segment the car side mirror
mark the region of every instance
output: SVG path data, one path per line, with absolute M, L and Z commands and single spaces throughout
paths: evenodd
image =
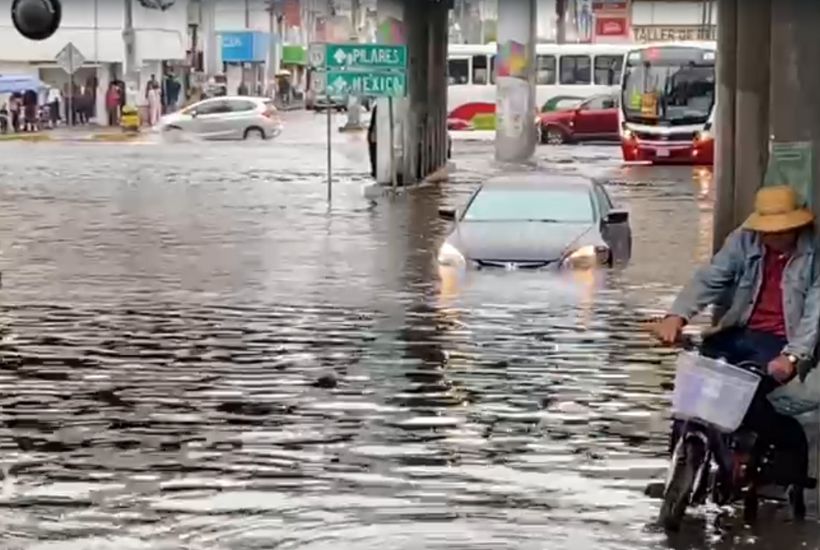
M 626 223 L 629 218 L 628 212 L 620 210 L 613 210 L 606 215 L 604 219 L 604 223 L 609 224 L 617 224 Z
M 193 118 L 197 118 L 198 114 L 199 113 L 195 110 L 190 112 L 190 116 Z
M 438 214 L 440 218 L 452 221 L 456 220 L 457 216 L 457 209 L 448 207 L 443 207 L 438 209 Z

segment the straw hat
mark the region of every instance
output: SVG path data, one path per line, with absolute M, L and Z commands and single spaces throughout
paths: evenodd
M 800 206 L 797 194 L 792 187 L 785 185 L 762 187 L 756 194 L 755 205 L 755 210 L 743 224 L 743 228 L 754 231 L 765 233 L 773 233 L 784 232 L 811 224 L 814 219 L 813 213 L 807 209 Z

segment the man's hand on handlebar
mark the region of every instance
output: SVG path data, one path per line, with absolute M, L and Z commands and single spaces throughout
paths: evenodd
M 661 342 L 666 345 L 672 345 L 680 343 L 683 329 L 686 324 L 685 320 L 678 316 L 670 315 L 655 323 L 652 329 L 653 335 Z
M 791 380 L 796 375 L 796 367 L 785 355 L 780 355 L 769 362 L 767 370 L 769 375 L 782 384 Z

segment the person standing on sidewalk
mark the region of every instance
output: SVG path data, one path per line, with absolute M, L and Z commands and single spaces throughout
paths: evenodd
M 377 168 L 377 134 L 376 130 L 377 118 L 377 108 L 375 105 L 371 112 L 371 116 L 367 134 L 368 149 L 371 167 L 371 174 L 373 178 L 376 178 Z
M 38 96 L 36 91 L 32 90 L 26 90 L 23 95 L 24 121 L 24 131 L 29 132 L 35 132 L 39 130 L 38 117 L 37 118 L 38 102 Z
M 162 101 L 160 93 L 160 88 L 158 83 L 151 85 L 148 91 L 148 96 L 147 96 L 149 112 L 149 123 L 152 127 L 158 123 L 162 110 Z
M 61 110 L 61 92 L 55 85 L 49 88 L 47 99 L 50 126 L 52 129 L 58 126 L 61 116 L 60 114 Z
M 22 107 L 22 99 L 19 93 L 16 92 L 11 95 L 8 108 L 10 117 L 11 128 L 14 133 L 20 132 L 20 115 Z
M 118 126 L 120 119 L 120 88 L 117 83 L 112 82 L 109 87 L 106 93 L 106 108 L 108 116 L 108 126 Z

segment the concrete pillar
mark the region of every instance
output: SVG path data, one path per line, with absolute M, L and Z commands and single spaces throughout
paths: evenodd
M 447 106 L 447 54 L 449 29 L 448 24 L 449 9 L 444 1 L 433 4 L 429 10 L 430 17 L 429 62 L 427 83 L 431 109 L 430 118 L 430 138 L 432 142 L 431 170 L 437 170 L 446 164 L 447 134 L 446 122 Z
M 390 123 L 389 100 L 382 98 L 377 101 L 377 121 L 376 125 L 377 145 L 377 160 L 376 181 L 381 184 L 388 184 L 392 183 L 393 166 L 391 162 L 390 143 Z M 398 173 L 402 164 L 401 151 L 403 150 L 404 124 L 407 103 L 407 99 L 398 99 L 393 101 L 393 116 L 394 122 L 393 143 L 395 153 L 394 157 Z M 392 22 L 400 25 L 404 22 L 405 4 L 402 0 L 378 0 L 377 7 L 379 23 Z
M 769 64 L 761 61 L 767 59 L 770 51 L 770 20 L 771 0 L 743 0 L 743 7 L 736 12 L 736 82 L 734 136 L 735 153 L 734 166 L 734 208 L 733 217 L 734 225 L 739 225 L 753 209 L 756 191 L 763 184 L 768 158 Z
M 404 149 L 402 171 L 403 183 L 417 183 L 419 176 L 424 177 L 418 170 L 422 154 L 422 131 L 428 111 L 429 100 L 427 82 L 427 75 L 429 51 L 428 46 L 428 25 L 429 9 L 414 5 L 415 9 L 406 10 L 404 19 L 406 31 L 408 52 L 408 98 L 409 102 L 404 129 Z
M 737 56 L 737 10 L 738 0 L 720 0 L 718 13 L 717 68 L 716 132 L 715 185 L 716 185 L 713 235 L 714 249 L 718 251 L 727 235 L 735 228 L 734 211 L 735 179 L 734 175 L 735 165 L 734 145 L 735 123 L 736 64 Z
M 496 65 L 498 73 L 497 80 L 497 115 L 495 149 L 497 160 L 507 162 L 524 162 L 533 156 L 536 145 L 536 133 L 533 121 L 535 116 L 535 78 L 536 0 L 505 0 L 498 3 L 498 56 Z
M 772 141 L 781 142 L 807 141 L 812 143 L 813 165 L 813 207 L 815 214 L 820 213 L 820 192 L 817 187 L 820 174 L 820 103 L 817 99 L 820 95 L 820 73 L 815 68 L 820 58 L 820 41 L 817 36 L 820 25 L 820 10 L 817 3 L 809 0 L 777 0 L 772 2 L 771 12 L 770 123 Z
M 200 30 L 203 43 L 203 58 L 204 71 L 207 76 L 212 76 L 221 72 L 220 62 L 219 41 L 216 31 L 215 10 L 215 4 L 216 0 L 202 0 L 201 11 L 201 26 Z

